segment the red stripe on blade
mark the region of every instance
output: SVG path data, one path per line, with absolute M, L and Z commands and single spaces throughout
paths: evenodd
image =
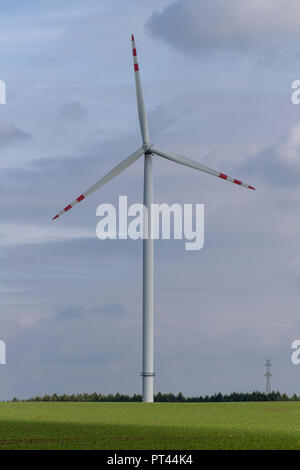
M 242 182 L 238 180 L 235 179 L 234 182 L 235 184 L 242 185 Z
M 134 35 L 132 33 L 132 42 L 134 42 Z
M 66 212 L 70 210 L 71 208 L 72 210 L 72 205 L 67 206 L 64 210 Z
M 251 186 L 248 186 L 249 189 L 255 190 L 257 189 Z
M 134 69 L 135 71 L 139 71 L 139 65 L 138 64 L 134 64 Z
M 59 215 L 55 215 L 57 216 L 53 217 L 52 221 L 53 219 L 53 221 L 59 218 Z
M 133 50 L 133 56 L 136 57 L 137 56 L 137 52 L 135 48 Z
M 83 196 L 82 194 L 78 199 L 77 197 L 77 202 L 80 202 L 84 200 L 85 198 L 84 194 Z
M 222 173 L 220 173 L 219 176 L 219 178 L 221 178 L 225 180 L 229 177 L 228 176 Z

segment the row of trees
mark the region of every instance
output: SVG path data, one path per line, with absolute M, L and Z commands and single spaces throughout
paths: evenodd
M 188 403 L 197 402 L 231 402 L 276 401 L 300 401 L 300 396 L 298 397 L 295 393 L 292 397 L 276 392 L 272 392 L 269 394 L 255 391 L 251 393 L 242 393 L 232 392 L 234 393 L 224 395 L 220 393 L 209 396 L 186 397 L 181 393 L 175 395 L 171 393 L 164 394 L 160 393 L 156 394 L 154 401 L 157 402 L 184 402 Z M 95 393 L 91 394 L 84 393 L 86 394 L 59 395 L 55 394 L 51 396 L 47 395 L 40 397 L 31 398 L 23 401 L 36 402 L 142 402 L 142 396 L 135 394 L 133 396 L 118 394 L 120 393 L 105 395 Z M 19 401 L 16 397 L 13 401 Z

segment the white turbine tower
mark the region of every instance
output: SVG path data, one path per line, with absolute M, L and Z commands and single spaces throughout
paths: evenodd
M 132 34 L 132 43 L 136 88 L 138 114 L 142 137 L 143 142 L 143 146 L 119 164 L 106 175 L 69 205 L 55 216 L 53 220 L 57 219 L 85 199 L 91 194 L 130 166 L 140 157 L 144 154 L 144 203 L 148 210 L 148 236 L 143 241 L 143 369 L 141 374 L 142 380 L 143 402 L 153 402 L 154 366 L 153 327 L 154 273 L 154 247 L 151 235 L 151 206 L 153 202 L 153 188 L 152 155 L 163 157 L 173 162 L 193 168 L 250 189 L 254 190 L 255 188 L 238 180 L 218 171 L 211 169 L 197 162 L 174 153 L 167 152 L 151 144 L 149 134 L 147 118 L 142 91 L 140 75 L 134 36 Z

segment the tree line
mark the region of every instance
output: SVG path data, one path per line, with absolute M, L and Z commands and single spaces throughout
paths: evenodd
M 252 393 L 242 393 L 234 392 L 227 394 L 217 393 L 213 395 L 190 397 L 186 397 L 181 393 L 176 394 L 170 393 L 159 393 L 155 395 L 154 400 L 156 402 L 181 402 L 189 403 L 226 402 L 248 402 L 271 401 L 300 401 L 300 397 L 295 394 L 290 397 L 287 394 L 273 391 L 268 394 L 254 390 Z M 90 394 L 86 393 L 82 394 L 77 394 L 67 395 L 69 394 L 57 395 L 58 394 L 39 396 L 23 400 L 16 398 L 13 399 L 14 402 L 20 401 L 31 402 L 142 402 L 142 396 L 138 394 L 135 394 L 131 396 L 118 393 L 106 395 L 95 393 Z

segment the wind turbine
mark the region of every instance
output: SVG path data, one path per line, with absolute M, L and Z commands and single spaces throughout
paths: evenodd
M 55 216 L 52 220 L 56 220 L 90 195 L 95 191 L 133 164 L 137 159 L 144 155 L 144 204 L 148 210 L 148 236 L 143 241 L 143 370 L 141 374 L 142 380 L 143 402 L 153 402 L 154 368 L 153 326 L 154 318 L 153 304 L 154 296 L 154 244 L 153 240 L 149 234 L 153 233 L 151 230 L 151 206 L 153 202 L 153 187 L 152 156 L 154 155 L 162 157 L 174 162 L 209 174 L 244 187 L 250 189 L 255 190 L 255 188 L 223 173 L 209 168 L 197 162 L 182 156 L 161 149 L 151 144 L 149 135 L 148 124 L 142 91 L 138 60 L 134 36 L 132 34 L 132 44 L 136 89 L 138 114 L 143 143 L 143 146 L 119 164 L 84 193 Z

